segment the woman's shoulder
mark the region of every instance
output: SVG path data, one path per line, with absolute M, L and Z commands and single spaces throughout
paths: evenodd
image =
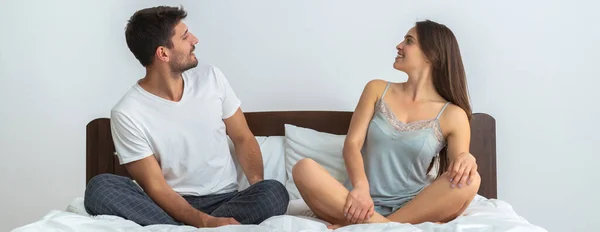
M 390 82 L 382 79 L 372 79 L 366 83 L 365 88 L 371 88 L 384 87 Z
M 449 103 L 444 111 L 440 117 L 440 122 L 441 120 L 442 125 L 446 125 L 447 129 L 445 131 L 449 132 L 457 130 L 466 129 L 471 128 L 467 125 L 469 125 L 469 119 L 466 112 L 459 106 L 452 103 Z
M 459 106 L 449 102 L 441 117 L 449 121 L 455 121 L 468 120 L 468 118 L 466 112 L 460 107 Z
M 381 79 L 371 79 L 365 86 L 363 92 L 368 93 L 375 95 L 379 98 L 383 93 L 387 87 L 388 84 L 397 84 L 395 83 Z

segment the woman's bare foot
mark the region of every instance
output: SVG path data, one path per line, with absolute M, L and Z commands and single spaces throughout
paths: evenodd
M 327 227 L 327 228 L 333 230 L 343 227 L 343 225 L 337 224 L 333 224 L 328 226 Z
M 365 224 L 380 223 L 384 223 L 391 222 L 390 220 L 383 216 L 377 213 L 376 212 L 373 217 L 370 218 L 370 219 L 363 223 L 358 223 L 361 224 Z M 326 227 L 329 229 L 331 229 L 333 230 L 346 226 L 351 224 L 333 224 Z

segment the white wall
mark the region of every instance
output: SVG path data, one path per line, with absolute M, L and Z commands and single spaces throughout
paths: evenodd
M 188 25 L 200 39 L 197 51 L 199 58 L 221 67 L 242 100 L 245 111 L 319 109 L 326 110 L 352 110 L 365 83 L 376 77 L 401 82 L 407 76 L 392 69 L 395 46 L 416 20 L 428 18 L 447 24 L 458 37 L 467 71 L 474 111 L 489 113 L 497 119 L 499 198 L 510 203 L 518 213 L 530 221 L 553 231 L 583 231 L 585 225 L 593 226 L 584 231 L 600 230 L 596 220 L 600 192 L 595 183 L 599 176 L 592 172 L 600 161 L 594 145 L 598 144 L 599 114 L 597 103 L 600 72 L 596 67 L 600 57 L 600 33 L 596 24 L 600 21 L 595 11 L 600 5 L 592 1 L 527 1 L 386 1 L 310 0 L 298 1 L 242 1 L 238 0 L 202 1 L 180 1 L 189 11 Z M 85 176 L 85 124 L 94 118 L 107 117 L 110 109 L 132 83 L 143 75 L 143 71 L 124 43 L 123 28 L 128 17 L 137 9 L 159 3 L 172 5 L 174 1 L 76 1 L 13 0 L 0 2 L 0 116 L 0 187 L 0 230 L 4 231 L 35 221 L 53 209 L 63 209 L 72 199 L 83 195 Z

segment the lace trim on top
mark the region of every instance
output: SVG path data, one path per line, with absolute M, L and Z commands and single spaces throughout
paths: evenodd
M 381 99 L 379 99 L 377 104 L 379 109 L 394 128 L 399 131 L 414 131 L 432 128 L 438 141 L 443 145 L 445 142 L 441 128 L 439 124 L 439 120 L 437 118 L 428 120 L 421 120 L 408 123 L 403 123 L 402 121 L 398 120 L 394 113 L 388 108 L 387 103 Z

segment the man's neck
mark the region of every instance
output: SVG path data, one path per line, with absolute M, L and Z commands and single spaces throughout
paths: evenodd
M 146 76 L 138 84 L 145 90 L 155 95 L 168 100 L 176 102 L 180 101 L 183 95 L 184 83 L 181 73 L 174 73 L 170 71 L 164 70 L 147 69 Z

